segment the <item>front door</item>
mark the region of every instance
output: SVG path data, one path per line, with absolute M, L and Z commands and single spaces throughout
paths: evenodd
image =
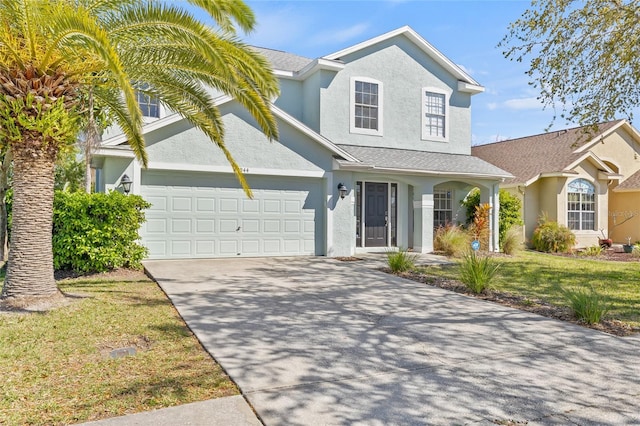
M 365 247 L 384 247 L 388 245 L 387 237 L 388 215 L 388 183 L 374 183 L 366 182 L 365 187 Z

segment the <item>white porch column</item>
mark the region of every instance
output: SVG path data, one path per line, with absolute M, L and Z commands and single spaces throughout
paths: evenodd
M 326 256 L 331 257 L 335 256 L 334 243 L 334 214 L 335 200 L 333 192 L 334 181 L 332 172 L 327 172 L 325 175 L 325 205 L 326 223 L 325 236 L 326 234 L 325 244 Z
M 434 204 L 432 188 L 425 194 L 425 188 L 423 188 L 422 193 L 417 195 L 421 198 L 413 201 L 415 227 L 414 225 L 414 251 L 421 253 L 428 253 L 433 251 L 433 214 Z
M 492 187 L 490 200 L 491 208 L 490 234 L 491 236 L 490 241 L 490 245 L 489 250 L 491 251 L 498 252 L 500 247 L 499 242 L 499 211 L 500 207 L 499 196 L 499 184 L 493 184 Z
M 135 157 L 132 164 L 132 174 L 131 178 L 132 182 L 132 188 L 131 192 L 136 195 L 141 195 L 141 177 L 142 169 L 140 163 Z

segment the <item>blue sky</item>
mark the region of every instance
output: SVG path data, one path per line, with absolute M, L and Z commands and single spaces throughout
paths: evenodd
M 474 145 L 541 133 L 548 127 L 554 114 L 552 109 L 543 110 L 542 105 L 536 98 L 538 94 L 528 83 L 526 64 L 509 61 L 503 57 L 501 49 L 496 46 L 507 32 L 508 24 L 517 19 L 529 5 L 530 1 L 450 0 L 340 0 L 336 1 L 314 0 L 280 1 L 272 0 L 248 0 L 248 4 L 256 14 L 258 22 L 257 30 L 243 37 L 249 44 L 281 50 L 312 58 L 323 56 L 408 24 L 456 64 L 460 65 L 485 88 L 485 92 L 472 98 L 472 132 Z M 559 129 L 574 126 L 559 118 L 552 129 Z
M 504 139 L 543 133 L 552 120 L 553 110 L 543 110 L 535 89 L 529 86 L 526 65 L 507 60 L 496 46 L 507 32 L 508 24 L 520 16 L 529 5 L 529 1 L 393 0 L 344 0 L 340 1 L 306 0 L 291 1 L 253 0 L 246 3 L 257 13 L 258 29 L 244 38 L 251 44 L 282 50 L 312 58 L 323 56 L 405 25 L 409 25 L 455 63 L 461 66 L 485 87 L 485 92 L 472 98 L 472 144 L 479 144 Z M 559 120 L 553 129 L 567 127 L 565 121 Z

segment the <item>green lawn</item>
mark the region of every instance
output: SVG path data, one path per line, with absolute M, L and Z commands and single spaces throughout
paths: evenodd
M 557 256 L 527 251 L 512 257 L 495 257 L 500 266 L 497 277 L 492 282 L 492 288 L 498 291 L 503 291 L 535 299 L 540 299 L 556 305 L 567 305 L 558 286 L 568 288 L 593 287 L 597 292 L 607 297 L 611 304 L 611 310 L 608 317 L 622 321 L 634 327 L 640 326 L 640 262 L 619 262 Z M 420 267 L 418 272 L 454 279 L 458 278 L 457 265 Z
M 84 295 L 69 305 L 44 313 L 20 314 L 0 314 L 0 424 L 69 424 L 219 397 L 238 394 L 235 386 L 201 347 L 161 290 L 151 281 L 141 275 L 132 282 L 79 279 L 61 281 L 60 286 L 64 292 Z M 137 355 L 115 359 L 108 357 L 112 348 L 137 346 Z

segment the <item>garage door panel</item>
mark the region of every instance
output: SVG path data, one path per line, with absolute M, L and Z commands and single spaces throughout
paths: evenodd
M 172 233 L 178 233 L 182 234 L 191 232 L 191 219 L 172 219 L 171 223 L 171 227 Z
M 196 212 L 201 213 L 211 213 L 215 212 L 215 199 L 211 197 L 202 197 L 198 196 L 196 200 Z
M 150 258 L 197 257 L 306 255 L 320 254 L 322 249 L 316 236 L 322 230 L 323 206 L 323 193 L 321 180 L 300 178 L 250 177 L 249 184 L 253 189 L 254 198 L 249 200 L 233 176 L 202 173 L 143 171 L 141 193 L 153 206 L 146 212 L 147 220 L 141 230 L 142 241 L 150 250 Z
M 181 257 L 188 256 L 192 253 L 191 246 L 191 240 L 171 240 L 171 254 L 177 257 Z
M 191 212 L 191 204 L 192 200 L 190 197 L 186 197 L 174 196 L 171 203 L 173 212 Z
M 215 220 L 211 219 L 197 219 L 196 222 L 196 232 L 199 234 L 211 234 L 215 233 Z

